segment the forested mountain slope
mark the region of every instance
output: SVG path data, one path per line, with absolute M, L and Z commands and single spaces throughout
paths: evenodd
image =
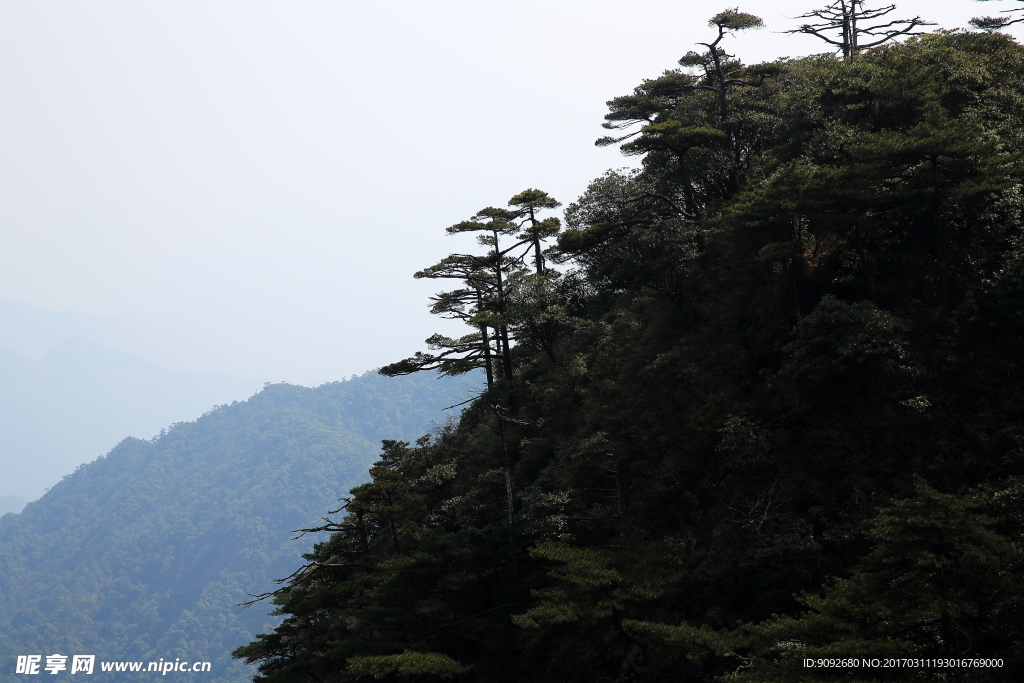
M 434 299 L 434 312 L 469 324 L 464 338 L 431 337 L 426 351 L 382 369 L 388 375 L 487 368 L 490 389 L 443 434 L 413 446 L 391 443 L 324 542 L 274 598 L 288 619 L 235 654 L 260 665 L 262 681 L 439 680 L 542 682 L 892 680 L 1019 680 L 1024 673 L 1024 486 L 1024 234 L 1021 221 L 1024 144 L 1024 48 L 1000 33 L 941 32 L 873 49 L 744 66 L 720 49 L 720 38 L 760 24 L 758 18 L 730 10 L 712 18 L 708 43 L 682 57 L 680 66 L 609 102 L 606 143 L 643 158 L 641 170 L 606 174 L 564 212 L 568 229 L 540 215 L 557 203 L 532 189 L 448 229 L 480 233 L 483 254 L 453 254 L 416 275 L 458 283 Z M 918 663 L 894 668 L 804 668 L 805 659 L 904 658 Z M 999 667 L 957 668 L 948 659 L 999 663 Z
M 273 620 L 261 609 L 238 610 L 249 594 L 273 589 L 273 579 L 289 575 L 313 539 L 291 540 L 294 530 L 312 525 L 350 488 L 364 480 L 384 438 L 412 438 L 446 419 L 445 407 L 464 401 L 471 381 L 417 377 L 395 384 L 373 373 L 313 389 L 283 384 L 268 385 L 252 399 L 215 408 L 194 422 L 177 423 L 150 441 L 127 437 L 105 456 L 78 468 L 20 514 L 5 515 L 0 523 L 0 680 L 14 680 L 15 654 L 95 654 L 99 660 L 210 660 L 213 672 L 194 675 L 205 681 L 242 681 L 252 674 L 227 654 Z M 131 674 L 103 674 L 123 678 Z

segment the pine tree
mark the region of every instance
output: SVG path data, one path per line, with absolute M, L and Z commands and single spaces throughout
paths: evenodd
M 557 218 L 538 218 L 539 211 L 561 205 L 541 190 L 529 189 L 513 197 L 509 202 L 513 209 L 484 208 L 471 218 L 448 228 L 447 234 L 478 233 L 478 243 L 489 250 L 483 255 L 452 254 L 433 266 L 416 273 L 415 278 L 462 280 L 463 288 L 437 294 L 432 299 L 431 312 L 442 317 L 461 320 L 479 331 L 456 339 L 436 334 L 426 340 L 429 349 L 440 354 L 417 353 L 413 356 L 382 368 L 381 374 L 394 376 L 435 369 L 444 374 L 461 374 L 482 366 L 486 370 L 488 387 L 493 388 L 495 377 L 510 378 L 513 372 L 511 327 L 525 329 L 550 350 L 551 323 L 540 320 L 547 308 L 546 299 L 547 286 L 523 277 L 524 253 L 515 253 L 524 247 L 533 251 L 536 277 L 546 281 L 551 275 L 544 264 L 543 243 L 558 234 L 561 225 Z M 516 323 L 510 323 L 510 278 L 516 281 Z M 511 244 L 502 245 L 502 237 L 513 237 Z M 492 366 L 492 359 L 498 361 L 497 374 Z

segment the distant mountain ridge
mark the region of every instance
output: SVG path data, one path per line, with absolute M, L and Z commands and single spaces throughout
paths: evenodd
M 191 372 L 201 372 L 209 367 L 210 352 L 202 342 L 179 330 L 159 328 L 148 323 L 124 317 L 67 311 L 52 311 L 22 302 L 0 300 L 0 348 L 8 349 L 33 361 L 74 336 L 84 337 L 102 346 L 150 360 L 170 369 Z M 224 357 L 219 357 L 219 367 L 223 367 Z
M 353 486 L 362 482 L 384 439 L 414 439 L 446 419 L 442 409 L 465 400 L 473 382 L 418 376 L 391 380 L 370 373 L 313 389 L 285 384 L 269 385 L 250 399 L 213 409 L 194 422 L 177 423 L 152 440 L 126 438 L 107 455 L 77 469 L 21 513 L 0 517 L 0 681 L 13 681 L 17 654 L 95 654 L 98 660 L 153 660 L 179 657 L 213 662 L 213 671 L 194 677 L 207 683 L 247 680 L 252 670 L 229 657 L 230 651 L 270 627 L 269 604 L 238 611 L 247 594 L 273 589 L 273 579 L 290 574 L 314 539 L 291 540 L 292 530 L 313 524 Z M 127 680 L 132 674 L 105 673 L 104 678 Z M 175 673 L 175 680 L 191 680 L 191 674 Z
M 0 496 L 0 517 L 9 512 L 20 512 L 27 503 L 26 499 L 17 496 L 9 495 Z
M 0 495 L 12 495 L 28 499 L 36 498 L 65 473 L 103 453 L 127 435 L 148 439 L 170 423 L 190 419 L 218 405 L 250 396 L 260 389 L 263 380 L 212 373 L 179 373 L 133 355 L 111 349 L 80 336 L 74 336 L 46 352 L 39 360 L 30 360 L 8 349 L 0 348 L 0 461 L 6 474 L 0 482 Z

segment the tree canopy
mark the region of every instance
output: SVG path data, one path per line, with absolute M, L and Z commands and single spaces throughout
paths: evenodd
M 718 35 L 661 76 L 610 102 L 605 128 L 632 131 L 600 140 L 642 160 L 639 169 L 607 172 L 565 209 L 565 227 L 544 261 L 503 265 L 497 236 L 512 234 L 508 208 L 464 228 L 490 230 L 488 286 L 543 275 L 533 294 L 480 305 L 466 320 L 496 332 L 506 324 L 511 343 L 497 347 L 506 369 L 448 430 L 413 444 L 387 442 L 370 484 L 354 490 L 335 519 L 336 531 L 272 597 L 284 623 L 235 654 L 260 666 L 260 682 L 374 680 L 579 681 L 1015 680 L 1024 669 L 1021 484 L 1024 473 L 1024 240 L 1021 191 L 1024 118 L 1024 48 L 999 32 L 944 31 L 857 49 L 856 60 L 820 55 L 748 66 L 720 50 L 725 33 L 759 25 L 758 18 L 731 9 L 710 20 Z M 999 659 L 999 668 L 803 668 L 805 658 Z M 547 337 L 530 325 L 539 319 L 552 323 Z

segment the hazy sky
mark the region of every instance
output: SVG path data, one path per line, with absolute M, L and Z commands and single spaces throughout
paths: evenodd
M 568 204 L 603 170 L 626 163 L 613 148 L 594 148 L 607 101 L 671 66 L 696 42 L 711 37 L 706 18 L 730 5 L 641 0 L 629 3 L 589 0 L 388 2 L 215 0 L 59 2 L 36 0 L 0 3 L 0 298 L 52 310 L 113 316 L 164 335 L 165 354 L 155 359 L 180 369 L 211 370 L 309 384 L 332 380 L 406 357 L 440 326 L 426 311 L 426 298 L 438 284 L 414 281 L 410 274 L 455 250 L 471 248 L 444 235 L 444 228 L 529 187 L 539 187 Z M 748 62 L 825 51 L 822 42 L 775 33 L 797 25 L 791 17 L 817 6 L 809 0 L 756 1 L 739 6 L 764 18 L 768 28 L 728 42 L 726 47 Z M 1014 3 L 900 1 L 899 15 L 921 15 L 950 29 Z M 190 350 L 171 342 L 191 338 Z

